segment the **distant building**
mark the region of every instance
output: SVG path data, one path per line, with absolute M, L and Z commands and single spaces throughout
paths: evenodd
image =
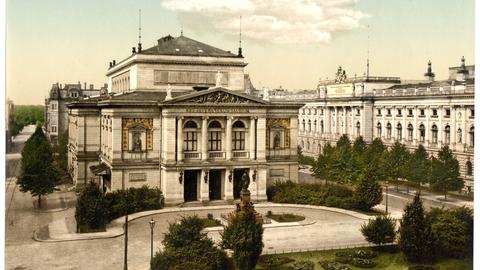
M 68 128 L 68 113 L 66 104 L 88 96 L 99 95 L 103 89 L 106 93 L 106 85 L 100 89 L 94 89 L 93 84 L 90 84 L 88 90 L 85 82 L 82 89 L 80 81 L 76 84 L 66 84 L 62 86 L 62 84 L 53 84 L 49 93 L 49 97 L 45 99 L 45 127 L 47 136 L 53 144 L 58 144 L 58 139 Z
M 461 175 L 465 180 L 465 192 L 473 192 L 474 134 L 474 66 L 466 66 L 464 57 L 460 66 L 449 68 L 450 74 L 449 79 L 437 82 L 429 62 L 424 81 L 412 82 L 402 82 L 396 77 L 375 77 L 347 78 L 345 72 L 339 67 L 335 80 L 321 81 L 318 87 L 318 93 L 306 97 L 290 98 L 298 101 L 303 100 L 305 106 L 299 111 L 299 130 L 298 143 L 302 148 L 304 154 L 316 157 L 320 152 L 324 144 L 328 142 L 334 144 L 343 134 L 347 134 L 352 140 L 361 135 L 367 143 L 376 138 L 381 138 L 384 143 L 389 146 L 398 141 L 404 144 L 413 151 L 420 143 L 432 154 L 437 152 L 443 145 L 448 145 L 453 151 L 460 163 Z
M 14 123 L 14 106 L 13 101 L 7 98 L 6 105 L 6 112 L 5 117 L 6 117 L 5 121 L 6 135 L 6 150 L 7 154 L 11 149 L 12 145 L 12 139 Z
M 303 104 L 287 102 L 271 102 L 245 93 L 255 90 L 248 77 L 244 73 L 245 61 L 240 47 L 237 55 L 183 36 L 173 37 L 169 35 L 158 40 L 158 44 L 151 48 L 144 50 L 134 48 L 131 55 L 118 63 L 112 61 L 107 72 L 110 90 L 108 95 L 80 100 L 69 105 L 69 168 L 76 187 L 81 188 L 89 181 L 97 181 L 106 192 L 132 187 L 150 186 L 160 188 L 165 196 L 165 202 L 170 205 L 188 202 L 232 201 L 239 198 L 242 177 L 249 176 L 252 200 L 259 201 L 266 200 L 266 185 L 279 181 L 290 180 L 296 182 L 298 178 L 298 166 L 296 149 L 298 120 L 298 110 Z

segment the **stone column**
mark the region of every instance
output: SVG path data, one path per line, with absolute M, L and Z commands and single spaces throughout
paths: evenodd
M 395 120 L 395 116 L 397 112 L 396 113 L 397 108 L 395 107 L 393 107 L 392 110 L 392 136 L 394 143 L 397 139 L 397 124 Z
M 339 119 L 338 114 L 338 107 L 335 107 L 335 119 L 334 117 L 335 125 L 334 133 L 335 135 L 335 140 L 338 139 L 336 138 L 338 133 L 339 133 L 338 120 Z
M 201 171 L 200 188 L 200 201 L 205 202 L 205 201 L 209 201 L 209 170 L 205 169 Z
M 438 139 L 438 144 L 439 142 L 438 148 L 441 148 L 443 144 L 444 140 L 444 135 L 443 118 L 443 106 L 439 106 L 438 110 L 439 118 L 438 135 L 437 133 Z
M 201 146 L 202 160 L 207 160 L 208 158 L 208 148 L 207 144 L 208 128 L 208 118 L 209 117 L 206 116 L 202 117 L 202 127 L 201 134 L 202 132 Z
M 466 106 L 462 106 L 461 108 L 462 116 L 462 144 L 464 145 L 468 145 L 467 138 L 467 133 L 470 131 L 468 130 L 467 129 L 467 115 L 468 109 Z
M 226 131 L 226 160 L 231 160 L 232 156 L 232 118 L 231 116 L 227 116 Z
M 183 146 L 184 142 L 183 133 L 183 116 L 179 116 L 177 119 L 177 161 L 179 162 L 183 161 Z
M 453 147 L 452 148 L 454 149 L 458 139 L 457 138 L 457 128 L 458 130 L 457 123 L 457 108 L 454 104 L 451 109 L 451 117 L 453 121 L 452 120 L 451 133 L 451 143 Z
M 255 157 L 255 117 L 250 117 L 249 137 L 249 158 L 253 160 Z M 268 148 L 269 148 L 269 146 L 265 146 Z
M 402 109 L 403 110 L 402 115 L 403 120 L 402 127 L 402 140 L 403 142 L 407 141 L 408 136 L 407 125 L 406 119 L 407 117 L 408 110 L 406 106 L 403 106 Z
M 343 121 L 343 126 L 342 130 L 343 128 L 342 132 L 343 134 L 347 134 L 347 112 L 346 108 L 348 107 L 344 106 L 343 107 L 343 114 L 344 112 Z
M 355 114 L 354 116 L 355 107 L 351 107 L 351 133 L 350 131 L 351 138 L 355 138 Z
M 381 130 L 382 128 L 381 137 L 382 140 L 386 138 L 386 114 L 385 107 L 380 108 L 382 109 L 382 125 Z
M 431 141 L 431 134 L 430 117 L 430 106 L 426 106 L 425 111 L 426 124 L 425 131 L 425 142 L 427 146 L 428 146 Z

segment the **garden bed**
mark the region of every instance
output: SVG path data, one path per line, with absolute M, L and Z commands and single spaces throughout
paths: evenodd
M 288 213 L 273 213 L 270 211 L 269 210 L 266 216 L 266 217 L 270 218 L 275 221 L 278 222 L 282 223 L 287 222 L 296 222 L 305 220 L 305 218 L 306 217 Z

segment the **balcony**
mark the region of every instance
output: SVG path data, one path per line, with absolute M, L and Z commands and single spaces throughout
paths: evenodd
M 197 160 L 201 159 L 201 152 L 184 152 L 184 159 L 189 160 Z
M 225 152 L 223 151 L 209 151 L 208 154 L 208 158 L 211 159 L 225 159 Z
M 247 151 L 243 151 L 244 150 L 240 151 L 233 151 L 232 153 L 232 157 L 236 159 L 248 159 L 249 157 L 249 152 Z

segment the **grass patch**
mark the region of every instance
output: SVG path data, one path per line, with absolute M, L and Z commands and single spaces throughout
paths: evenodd
M 209 214 L 208 214 L 207 218 L 200 218 L 201 221 L 203 225 L 203 228 L 212 227 L 222 226 L 222 223 L 218 220 L 213 218 L 213 215 Z
M 288 213 L 284 214 L 275 214 L 270 211 L 267 213 L 267 217 L 272 219 L 276 221 L 277 222 L 283 223 L 284 222 L 296 222 L 300 221 L 305 220 L 305 217 Z
M 359 249 L 348 249 L 338 250 L 318 251 L 312 252 L 292 253 L 281 255 L 267 255 L 270 260 L 275 260 L 275 257 L 287 257 L 292 260 L 299 261 L 308 260 L 314 262 L 315 265 L 314 270 L 322 270 L 322 268 L 319 264 L 320 261 L 334 261 L 337 257 L 335 254 L 340 251 L 367 250 L 372 250 L 369 248 L 361 248 Z M 382 252 L 377 252 L 378 256 L 370 260 L 375 261 L 376 266 L 368 269 L 385 270 L 406 270 L 409 266 L 414 265 L 407 262 L 405 260 L 402 253 L 397 251 L 391 252 L 386 251 Z M 441 260 L 433 264 L 439 270 L 469 270 L 473 269 L 473 257 L 468 257 L 463 259 L 449 259 Z M 293 261 L 274 268 L 280 270 L 287 269 L 292 265 Z M 348 265 L 351 270 L 360 270 L 366 268 L 361 268 L 350 265 Z M 257 266 L 261 269 L 270 269 L 272 268 L 267 268 L 261 262 Z

